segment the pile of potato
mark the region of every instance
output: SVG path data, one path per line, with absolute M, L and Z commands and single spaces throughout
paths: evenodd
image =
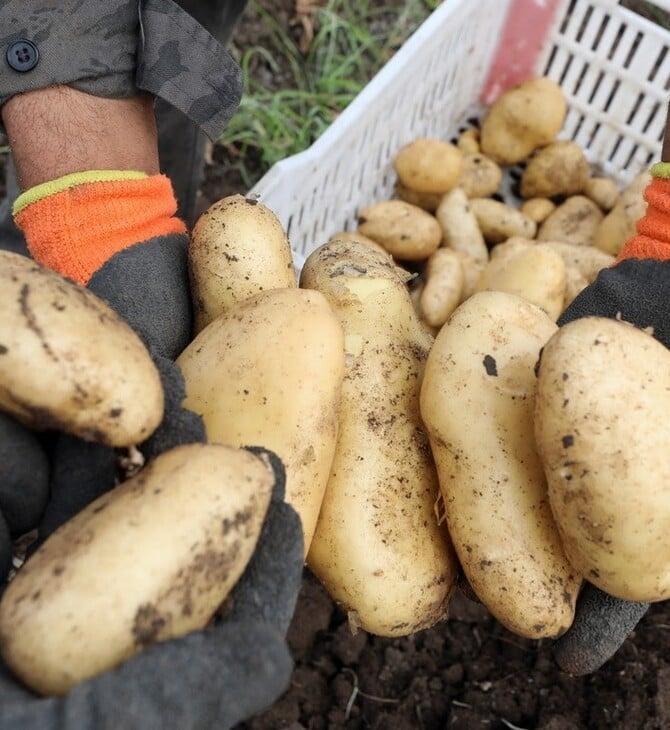
M 287 235 L 274 213 L 256 200 L 234 195 L 213 204 L 199 219 L 191 236 L 189 262 L 196 321 L 194 339 L 176 361 L 187 384 L 184 406 L 203 416 L 209 443 L 166 452 L 55 532 L 19 571 L 0 601 L 0 647 L 9 666 L 35 691 L 60 695 L 78 682 L 116 665 L 151 644 L 204 626 L 243 570 L 255 546 L 274 478 L 267 464 L 241 447 L 252 445 L 274 450 L 286 468 L 286 497 L 302 518 L 306 563 L 349 616 L 351 627 L 384 636 L 400 636 L 432 626 L 447 616 L 451 596 L 461 576 L 502 625 L 525 638 L 557 637 L 569 628 L 584 578 L 621 599 L 653 601 L 670 598 L 670 504 L 663 493 L 670 471 L 665 455 L 670 437 L 670 354 L 650 334 L 620 321 L 588 317 L 559 328 L 555 322 L 567 304 L 613 260 L 644 210 L 644 173 L 621 193 L 613 181 L 593 175 L 582 151 L 573 142 L 556 140 L 567 113 L 562 91 L 551 80 L 539 78 L 506 92 L 477 127 L 464 130 L 455 143 L 420 138 L 397 152 L 397 197 L 361 209 L 356 231 L 338 233 L 309 255 L 300 273 L 296 272 Z M 0 275 L 8 315 L 1 324 L 0 406 L 34 428 L 53 427 L 116 446 L 141 442 L 161 421 L 163 405 L 156 368 L 136 335 L 90 293 L 22 258 L 6 253 Z M 227 575 L 199 575 L 190 546 L 199 535 L 225 563 L 232 543 L 243 542 Z M 245 536 L 214 534 L 226 516 L 243 508 L 254 516 Z M 511 170 L 519 170 L 517 206 L 499 195 Z M 35 376 L 18 364 L 37 360 L 45 392 L 34 390 Z M 180 613 L 180 600 L 198 594 L 199 603 Z M 156 616 L 187 615 L 190 620 L 157 622 Z M 82 375 L 92 402 L 81 400 Z M 117 357 L 100 358 L 109 347 Z

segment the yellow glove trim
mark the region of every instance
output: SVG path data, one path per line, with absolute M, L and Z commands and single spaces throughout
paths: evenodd
M 147 178 L 147 174 L 139 171 L 125 170 L 91 170 L 64 175 L 54 180 L 39 184 L 27 190 L 18 196 L 13 205 L 12 212 L 14 216 L 30 205 L 49 196 L 80 185 L 99 182 L 110 182 L 136 180 Z
M 658 162 L 653 165 L 650 170 L 653 177 L 660 178 L 670 179 L 670 162 Z

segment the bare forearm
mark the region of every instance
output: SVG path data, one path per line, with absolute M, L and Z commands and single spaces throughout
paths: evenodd
M 65 86 L 55 86 L 14 96 L 2 107 L 2 117 L 5 125 L 21 190 L 75 172 L 95 169 L 137 170 L 152 175 L 159 171 L 156 129 L 152 98 L 146 95 L 123 99 L 109 99 L 93 96 Z

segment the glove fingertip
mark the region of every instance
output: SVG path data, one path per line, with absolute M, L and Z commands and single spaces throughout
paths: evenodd
M 553 648 L 554 658 L 561 669 L 568 674 L 574 676 L 582 676 L 596 671 L 612 658 L 629 636 L 648 609 L 650 603 L 627 601 L 613 597 L 590 584 L 586 584 L 580 596 L 574 621 L 570 629 L 556 641 Z

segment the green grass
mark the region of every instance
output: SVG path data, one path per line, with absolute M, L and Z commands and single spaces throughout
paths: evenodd
M 268 48 L 257 46 L 233 52 L 241 66 L 245 80 L 244 94 L 239 109 L 222 136 L 220 143 L 234 146 L 240 174 L 247 186 L 251 187 L 275 162 L 305 149 L 321 135 L 406 39 L 438 4 L 440 0 L 411 0 L 395 7 L 368 0 L 328 0 L 324 7 L 316 9 L 317 30 L 308 50 L 303 54 L 293 39 L 257 1 L 250 3 L 271 31 L 272 46 Z M 259 68 L 266 73 L 288 74 L 289 78 L 279 91 L 264 86 Z
M 670 14 L 647 0 L 622 0 L 621 5 L 656 23 L 666 29 L 670 29 Z

